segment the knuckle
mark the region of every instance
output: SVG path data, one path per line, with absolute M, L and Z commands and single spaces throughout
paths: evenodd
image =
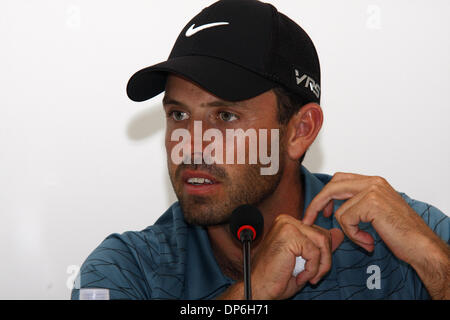
M 331 180 L 335 179 L 334 180 L 341 178 L 344 174 L 345 176 L 345 173 L 341 172 L 335 172 Z
M 319 244 L 320 242 L 321 246 L 323 246 L 327 247 L 327 245 L 329 241 L 329 239 L 325 233 L 319 233 L 318 240 L 319 238 Z
M 283 224 L 280 231 L 282 235 L 287 237 L 290 238 L 298 237 L 299 236 L 299 232 L 297 228 L 293 225 L 289 223 L 284 223 L 286 224 Z
M 347 228 L 347 226 L 351 226 L 353 222 L 354 219 L 353 218 L 350 214 L 343 214 L 341 217 L 341 222 L 340 220 L 341 225 L 343 228 Z
M 277 223 L 286 222 L 288 220 L 289 216 L 286 214 L 280 214 L 275 218 L 274 222 Z
M 318 259 L 320 256 L 320 250 L 311 242 L 309 242 L 309 248 L 308 248 L 310 251 L 311 257 L 314 259 Z
M 374 182 L 375 185 L 377 185 L 381 186 L 386 184 L 387 182 L 383 177 L 377 176 L 373 176 L 372 178 Z
M 350 218 L 348 214 L 341 214 L 340 217 L 340 222 L 343 224 L 347 224 L 349 222 L 349 218 Z
M 376 193 L 380 191 L 382 187 L 381 186 L 381 185 L 375 183 L 371 185 L 370 184 L 369 191 L 369 192 Z
M 371 190 L 367 193 L 366 198 L 366 200 L 373 206 L 378 206 L 380 200 L 379 197 L 379 191 L 377 190 Z

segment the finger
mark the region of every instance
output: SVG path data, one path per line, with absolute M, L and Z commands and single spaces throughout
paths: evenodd
M 290 226 L 295 228 L 296 241 L 300 241 L 300 245 L 301 247 L 299 253 L 306 261 L 305 270 L 308 265 L 308 272 L 305 273 L 298 279 L 297 284 L 301 284 L 304 282 L 309 281 L 314 284 L 318 282 L 331 268 L 332 257 L 331 254 L 342 242 L 344 238 L 344 233 L 340 230 L 335 228 L 328 230 L 317 225 L 309 226 L 304 224 L 299 220 L 291 216 L 285 215 L 279 215 L 276 220 L 276 223 L 288 224 Z M 316 267 L 314 259 L 308 262 L 309 254 L 314 255 L 315 250 L 319 252 L 319 258 L 317 264 L 317 270 L 314 268 Z M 312 242 L 315 248 L 310 249 L 305 252 L 305 246 L 310 245 L 309 242 Z M 305 241 L 305 245 L 301 244 Z
M 316 228 L 312 226 L 303 225 L 301 232 L 307 237 L 312 240 L 315 246 L 320 250 L 320 254 L 319 267 L 316 275 L 310 281 L 310 283 L 315 284 L 330 270 L 331 266 L 332 259 L 331 252 L 331 235 L 329 231 L 320 227 Z
M 369 177 L 370 176 L 358 174 L 352 173 L 337 172 L 333 175 L 332 180 L 333 181 L 340 181 L 349 180 L 364 179 Z
M 335 218 L 337 215 L 341 215 L 344 213 L 350 208 L 359 203 L 366 195 L 370 189 L 368 188 L 360 192 L 354 196 L 342 203 L 336 211 L 335 214 Z
M 333 211 L 334 204 L 333 200 L 330 200 L 323 210 L 323 215 L 328 218 L 329 217 L 332 215 Z
M 313 243 L 313 242 L 305 237 L 303 243 L 301 256 L 306 260 L 305 269 L 297 275 L 296 282 L 298 286 L 303 285 L 310 280 L 315 277 L 319 269 L 320 259 L 320 251 Z
M 337 228 L 326 229 L 321 227 L 317 225 L 313 225 L 310 227 L 316 228 L 323 231 L 327 231 L 330 233 L 331 237 L 331 252 L 334 252 L 340 245 L 343 241 L 345 237 L 343 231 Z
M 313 240 L 314 244 L 319 247 L 321 254 L 318 273 L 315 278 L 310 281 L 313 284 L 317 283 L 331 268 L 332 261 L 332 257 L 331 253 L 335 251 L 340 245 L 343 241 L 345 237 L 343 232 L 339 229 L 333 228 L 329 230 L 321 227 L 317 225 L 307 226 L 297 220 L 296 224 L 300 231 L 304 234 L 309 238 Z M 321 236 L 326 235 L 325 239 Z
M 370 212 L 369 203 L 363 200 L 367 193 L 362 193 L 347 201 L 336 211 L 335 216 L 342 228 L 342 229 L 349 239 L 370 252 L 374 250 L 374 239 L 370 234 L 362 230 L 360 230 L 359 225 L 360 222 L 371 222 L 370 216 L 368 213 Z
M 318 213 L 325 208 L 330 201 L 334 199 L 337 200 L 343 200 L 348 199 L 354 196 L 368 187 L 370 183 L 370 178 L 364 178 L 366 179 L 348 180 L 333 182 L 328 183 L 315 197 L 311 202 L 307 208 L 303 217 L 302 222 L 308 225 L 312 225 L 317 217 Z
M 337 228 L 333 228 L 331 229 L 330 230 L 332 243 L 331 247 L 331 251 L 333 252 L 340 246 L 343 241 L 345 237 L 343 231 Z

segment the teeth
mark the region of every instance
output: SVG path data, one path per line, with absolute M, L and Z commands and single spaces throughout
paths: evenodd
M 192 177 L 194 178 L 190 178 L 186 181 L 190 184 L 212 184 L 214 183 L 210 180 L 205 178 L 196 177 Z

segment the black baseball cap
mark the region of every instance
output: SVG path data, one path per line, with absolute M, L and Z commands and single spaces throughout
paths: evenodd
M 164 91 L 167 76 L 170 72 L 184 77 L 222 99 L 230 101 L 238 101 L 251 98 L 277 86 L 284 86 L 287 90 L 301 96 L 304 103 L 313 102 L 320 103 L 320 68 L 318 56 L 312 40 L 301 27 L 270 4 L 254 0 L 220 0 L 207 7 L 186 24 L 177 39 L 167 60 L 136 72 L 130 79 L 127 86 L 127 94 L 133 101 L 143 101 L 151 98 Z

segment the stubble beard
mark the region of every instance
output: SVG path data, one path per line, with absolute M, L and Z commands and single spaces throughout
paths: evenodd
M 230 215 L 235 208 L 244 204 L 258 205 L 272 195 L 280 183 L 284 167 L 281 162 L 278 172 L 274 175 L 261 175 L 260 172 L 261 165 L 236 165 L 245 168 L 245 172 L 237 171 L 236 177 L 231 179 L 224 168 L 216 165 L 197 164 L 183 164 L 179 165 L 174 173 L 169 172 L 170 178 L 175 192 L 187 223 L 202 226 L 211 226 L 224 224 L 228 223 Z M 220 178 L 221 182 L 222 194 L 225 194 L 225 198 L 218 198 L 217 195 L 210 196 L 190 195 L 183 195 L 183 181 L 180 180 L 181 171 L 188 168 L 194 170 L 198 169 L 211 174 L 216 177 Z

